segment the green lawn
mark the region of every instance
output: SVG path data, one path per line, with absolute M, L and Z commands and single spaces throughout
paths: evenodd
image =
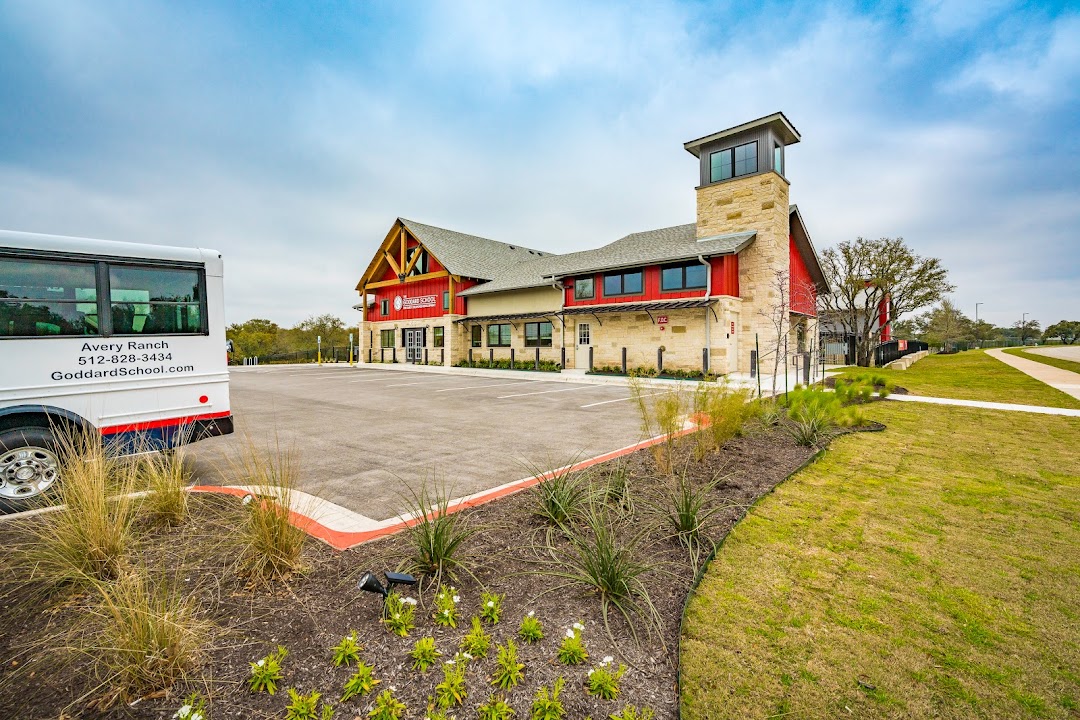
M 889 426 L 885 432 L 840 437 L 821 458 L 761 501 L 731 532 L 688 608 L 682 646 L 684 718 L 1022 718 L 1076 718 L 1080 710 L 1080 507 L 1080 418 L 879 402 L 867 414 Z
M 1023 358 L 1080 374 L 1080 362 L 1073 361 L 1026 351 L 1019 348 L 1014 348 L 1010 349 L 1005 349 L 1004 352 Z
M 1080 401 L 1025 374 L 988 355 L 983 350 L 973 350 L 950 355 L 931 355 L 915 363 L 907 370 L 872 369 L 875 374 L 882 374 L 914 394 L 927 396 L 1069 408 L 1080 408 Z M 853 367 L 842 370 L 842 374 L 865 373 L 866 369 Z

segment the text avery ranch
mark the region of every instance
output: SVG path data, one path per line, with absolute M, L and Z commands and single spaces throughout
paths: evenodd
M 169 342 L 162 340 L 157 341 L 135 341 L 108 343 L 84 343 L 82 347 L 82 352 L 122 352 L 125 350 L 158 350 L 169 349 Z

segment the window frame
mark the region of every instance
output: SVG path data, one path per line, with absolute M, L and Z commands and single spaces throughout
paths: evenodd
M 698 262 L 662 266 L 660 269 L 660 286 L 661 292 L 683 292 L 695 290 L 704 290 L 708 288 L 708 273 L 710 268 Z M 704 282 L 700 285 L 687 285 L 687 270 L 692 267 L 698 267 L 705 271 L 705 275 Z M 666 285 L 666 280 L 665 273 L 670 270 L 680 270 L 681 284 L 678 286 L 670 287 Z
M 709 174 L 710 184 L 729 180 L 739 177 L 743 177 L 757 173 L 760 169 L 760 158 L 758 152 L 758 140 L 748 142 L 719 150 L 709 154 Z M 736 158 L 736 151 L 753 145 L 754 164 L 752 169 L 745 172 L 739 173 L 735 172 L 739 162 Z M 717 155 L 722 155 L 728 153 L 721 167 L 721 177 L 717 178 L 715 172 L 716 166 L 714 160 Z M 723 176 L 726 170 L 727 175 Z
M 525 323 L 524 334 L 524 346 L 528 348 L 544 348 L 553 346 L 553 327 L 551 321 L 538 321 L 536 322 Z M 545 324 L 548 328 L 548 334 L 546 344 L 544 341 L 544 337 L 541 329 Z M 535 327 L 536 336 L 534 340 L 530 343 L 530 327 Z
M 389 329 L 384 329 L 380 330 L 380 349 L 388 349 L 396 347 L 397 332 L 391 328 Z M 388 337 L 391 343 L 386 345 Z
M 415 245 L 406 256 L 406 263 L 412 262 L 412 258 L 418 250 L 422 254 L 417 260 L 406 277 L 414 277 L 420 275 L 428 274 L 430 267 L 430 255 L 426 249 L 421 245 Z
M 445 347 L 445 326 L 433 326 L 432 331 L 432 348 L 441 348 Z
M 783 145 L 776 141 L 774 141 L 773 154 L 773 170 L 782 176 L 784 175 L 783 168 L 784 159 L 783 156 Z
M 487 346 L 495 348 L 511 347 L 513 338 L 512 339 L 511 323 L 493 323 L 486 326 Z M 492 329 L 498 329 L 499 339 L 499 343 L 491 343 Z M 507 338 L 505 343 L 502 342 L 502 328 L 506 328 L 506 334 Z
M 603 274 L 603 289 L 605 298 L 616 297 L 640 296 L 645 294 L 644 279 L 644 269 L 610 273 Z M 630 275 L 638 275 L 641 279 L 641 289 L 636 291 L 628 292 L 625 288 L 626 285 L 625 278 Z M 620 291 L 616 293 L 609 293 L 607 286 L 608 279 L 619 277 Z
M 208 306 L 206 268 L 204 263 L 101 255 L 26 249 L 0 249 L 0 257 L 5 259 L 49 262 L 93 264 L 95 269 L 95 286 L 98 317 L 98 333 L 91 335 L 0 335 L 0 340 L 61 338 L 156 337 L 181 337 L 210 336 Z M 200 289 L 199 298 L 196 302 L 175 304 L 198 305 L 201 328 L 197 331 L 148 334 L 140 333 L 117 333 L 113 331 L 110 270 L 113 266 L 170 270 L 194 270 L 197 274 L 197 282 Z
M 596 293 L 596 285 L 594 276 L 575 278 L 574 283 L 574 289 L 573 294 L 574 300 L 584 300 L 595 299 Z M 588 294 L 578 291 L 586 281 L 588 284 L 589 290 Z
M 380 317 L 389 317 L 389 312 L 390 304 L 389 299 L 385 298 L 380 300 Z
M 449 289 L 445 291 L 443 291 L 443 311 L 445 312 L 450 310 L 450 304 L 451 302 Z
M 470 335 L 470 347 L 475 348 L 479 348 L 483 347 L 484 331 L 483 326 L 479 324 L 475 324 L 471 326 Z

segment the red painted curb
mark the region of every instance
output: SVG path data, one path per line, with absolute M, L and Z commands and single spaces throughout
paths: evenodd
M 532 487 L 552 477 L 558 472 L 582 470 L 664 442 L 666 436 L 657 436 L 624 448 L 583 460 L 570 466 L 557 469 L 459 499 L 450 503 L 447 509 L 448 514 L 485 504 Z M 337 550 L 346 550 L 361 544 L 397 533 L 417 523 L 420 518 L 411 518 L 369 531 L 353 532 L 338 531 L 327 527 L 313 519 L 290 509 L 290 520 L 294 525 Z M 243 497 L 252 493 L 237 488 L 213 486 L 195 486 L 189 489 L 193 492 L 210 492 Z M 679 431 L 674 437 L 682 437 L 698 429 L 694 427 Z

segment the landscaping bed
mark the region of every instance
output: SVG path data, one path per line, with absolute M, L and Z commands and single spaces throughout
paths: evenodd
M 411 550 L 409 536 L 403 533 L 340 553 L 312 541 L 303 550 L 304 571 L 268 585 L 252 585 L 234 570 L 235 546 L 225 540 L 247 511 L 234 497 L 192 496 L 190 520 L 176 528 L 141 528 L 127 563 L 144 565 L 158 581 L 176 583 L 198 600 L 199 614 L 216 628 L 204 645 L 200 667 L 168 691 L 122 699 L 93 677 L 93 650 L 78 654 L 56 649 L 89 641 L 100 602 L 93 592 L 61 591 L 43 599 L 38 586 L 5 570 L 0 605 L 0 703 L 11 717 L 96 717 L 171 718 L 188 692 L 197 691 L 209 698 L 212 718 L 284 718 L 288 688 L 321 693 L 341 719 L 367 715 L 377 693 L 389 688 L 408 708 L 405 717 L 423 718 L 435 685 L 442 677 L 441 662 L 452 657 L 480 606 L 481 591 L 503 594 L 500 623 L 484 627 L 493 640 L 487 658 L 468 662 L 466 706 L 450 710 L 464 717 L 491 695 L 496 645 L 515 638 L 525 675 L 520 685 L 502 694 L 519 717 L 528 717 L 536 689 L 566 678 L 561 700 L 568 718 L 602 718 L 621 711 L 626 702 L 654 710 L 658 718 L 676 718 L 678 630 L 683 604 L 695 574 L 686 549 L 662 526 L 662 509 L 674 486 L 673 476 L 658 471 L 653 451 L 645 450 L 593 469 L 590 486 L 606 489 L 615 477 L 628 477 L 633 510 L 613 509 L 611 525 L 627 543 L 640 535 L 634 554 L 652 568 L 639 577 L 655 610 L 656 629 L 636 614 L 630 623 L 613 607 L 608 610 L 609 636 L 597 594 L 578 584 L 552 591 L 564 582 L 542 571 L 554 553 L 567 553 L 570 542 L 535 514 L 535 489 L 463 512 L 463 522 L 483 529 L 465 542 L 471 571 L 459 570 L 453 583 L 461 599 L 458 628 L 435 626 L 431 619 L 434 587 L 407 590 L 418 602 L 415 627 L 406 639 L 392 634 L 380 623 L 380 597 L 356 590 L 363 571 L 407 568 Z M 674 448 L 672 466 L 692 484 L 709 487 L 709 504 L 719 510 L 710 518 L 703 534 L 713 541 L 721 539 L 749 506 L 807 460 L 814 448 L 798 446 L 785 431 L 751 422 L 745 433 L 698 460 L 689 441 Z M 354 669 L 331 666 L 331 648 L 352 630 L 358 631 L 362 660 L 375 664 L 376 692 L 340 703 L 341 688 Z M 276 696 L 247 690 L 250 665 L 280 645 L 289 649 Z M 625 663 L 618 700 L 601 700 L 585 693 L 586 674 L 607 656 L 613 657 L 612 670 Z M 575 666 L 560 665 L 555 658 L 566 632 L 580 622 L 589 662 Z M 408 653 L 417 639 L 430 635 L 443 656 L 426 674 L 412 669 Z M 516 638 L 521 619 L 530 611 L 543 623 L 544 639 L 530 645 Z M 26 521 L 0 524 L 0 541 L 9 549 L 25 541 Z

